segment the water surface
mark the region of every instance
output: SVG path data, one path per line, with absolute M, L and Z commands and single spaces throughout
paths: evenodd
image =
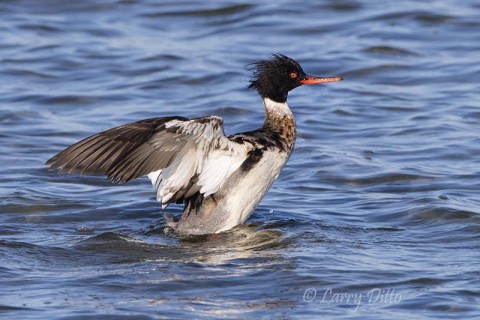
M 0 5 L 0 254 L 0 318 L 5 319 L 108 319 L 209 318 L 459 319 L 480 318 L 480 235 L 480 66 L 477 61 L 480 50 L 480 4 L 476 1 L 404 1 L 395 3 L 346 0 L 338 1 L 270 2 L 222 1 L 213 3 L 184 1 L 30 1 L 3 1 Z M 248 73 L 244 66 L 277 51 L 297 59 L 308 73 L 325 76 L 342 75 L 345 81 L 323 86 L 299 88 L 290 94 L 289 103 L 296 116 L 299 135 L 295 150 L 286 168 L 246 225 L 216 237 L 182 239 L 162 233 L 164 218 L 147 178 L 122 185 L 113 185 L 103 178 L 59 175 L 48 171 L 43 163 L 63 148 L 91 134 L 124 123 L 150 117 L 176 115 L 195 117 L 213 114 L 224 117 L 227 133 L 250 130 L 262 124 L 263 112 L 259 96 L 246 88 Z M 180 215 L 182 207 L 170 206 L 166 211 Z

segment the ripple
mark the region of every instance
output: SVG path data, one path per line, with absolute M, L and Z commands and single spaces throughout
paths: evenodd
M 26 311 L 31 310 L 30 308 L 22 307 L 12 306 L 4 305 L 0 305 L 0 312 L 17 311 Z
M 330 8 L 336 11 L 342 11 L 340 12 L 347 11 L 357 11 L 361 9 L 362 7 L 362 3 L 358 1 L 348 0 L 340 0 L 342 1 L 337 1 L 328 3 L 325 7 Z
M 356 178 L 334 177 L 328 177 L 327 181 L 334 183 L 346 184 L 354 186 L 372 186 L 380 184 L 391 184 L 401 182 L 419 182 L 430 181 L 434 179 L 433 177 L 411 174 L 404 173 L 400 172 L 396 173 L 394 172 L 388 173 L 376 174 L 363 177 Z
M 212 112 L 212 114 L 217 114 L 221 116 L 239 116 L 248 115 L 252 113 L 252 112 L 246 109 L 239 108 L 233 107 L 222 107 L 220 108 L 214 109 Z
M 172 11 L 148 13 L 142 15 L 145 17 L 154 18 L 166 16 L 182 16 L 189 17 L 187 16 L 200 17 L 221 17 L 223 18 L 230 15 L 234 15 L 238 13 L 242 13 L 249 10 L 255 6 L 248 4 L 240 4 L 238 5 L 225 6 L 220 8 L 197 10 L 199 9 L 192 10 Z
M 49 79 L 53 79 L 57 78 L 53 75 L 48 74 L 39 72 L 37 71 L 24 70 L 20 69 L 9 69 L 4 73 L 7 75 L 11 76 L 15 76 L 27 78 L 27 77 L 36 80 L 41 79 L 39 80 Z
M 18 25 L 18 28 L 31 31 L 44 32 L 49 34 L 52 33 L 59 33 L 63 31 L 59 28 L 51 25 L 39 24 L 20 24 L 22 25 Z
M 450 23 L 457 18 L 453 17 L 455 16 L 439 14 L 431 13 L 423 13 L 421 14 L 416 14 L 414 17 L 417 21 L 428 24 L 439 24 Z
M 417 210 L 413 212 L 410 212 L 410 216 L 415 223 L 430 223 L 453 222 L 459 223 L 462 221 L 480 222 L 480 213 L 465 210 L 461 210 L 447 207 L 439 207 L 435 208 L 429 208 Z
M 406 56 L 417 55 L 416 53 L 400 48 L 398 48 L 390 46 L 373 46 L 365 49 L 364 52 L 378 54 L 390 55 L 395 56 Z

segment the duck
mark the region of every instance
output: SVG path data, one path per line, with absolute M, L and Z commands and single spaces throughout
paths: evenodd
M 296 138 L 296 123 L 294 115 L 286 102 L 290 91 L 300 86 L 341 81 L 343 77 L 316 77 L 306 74 L 298 62 L 284 54 L 274 54 L 266 59 L 251 64 L 252 76 L 248 87 L 256 90 L 262 99 L 265 113 L 264 124 L 258 129 L 229 135 L 225 135 L 223 118 L 214 115 L 190 119 L 179 116 L 158 117 L 146 119 L 122 125 L 92 135 L 68 147 L 51 158 L 46 163 L 50 170 L 57 170 L 61 173 L 88 175 L 104 175 L 114 183 L 123 183 L 145 176 L 150 179 L 163 211 L 171 204 L 184 204 L 182 216 L 176 219 L 171 213 L 165 212 L 165 224 L 168 229 L 180 235 L 194 235 L 217 234 L 231 229 L 246 222 L 279 175 L 293 151 Z

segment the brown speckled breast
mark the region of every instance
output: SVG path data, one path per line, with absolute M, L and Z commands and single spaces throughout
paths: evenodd
M 293 150 L 296 137 L 296 126 L 295 119 L 293 114 L 283 113 L 267 112 L 264 125 L 263 127 L 274 132 L 278 135 L 278 139 L 280 140 L 286 151 L 290 152 Z

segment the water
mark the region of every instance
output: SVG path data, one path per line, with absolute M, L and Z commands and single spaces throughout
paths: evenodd
M 119 1 L 30 1 L 3 1 L 0 5 L 0 270 L 0 318 L 5 319 L 108 319 L 209 318 L 459 319 L 480 318 L 480 199 L 480 64 L 479 1 L 312 1 L 299 3 L 282 1 L 162 2 L 143 0 Z M 263 122 L 261 100 L 245 86 L 249 75 L 243 66 L 278 51 L 299 60 L 307 72 L 316 75 L 342 75 L 345 81 L 323 86 L 299 88 L 289 95 L 289 103 L 296 115 L 299 133 L 296 148 L 286 168 L 246 225 L 215 238 L 180 239 L 160 233 L 165 220 L 147 178 L 116 186 L 100 177 L 67 176 L 49 172 L 43 163 L 60 150 L 88 135 L 120 124 L 149 117 L 173 115 L 192 117 L 214 114 L 224 117 L 227 133 L 253 129 Z M 181 207 L 171 206 L 167 211 L 180 215 Z

